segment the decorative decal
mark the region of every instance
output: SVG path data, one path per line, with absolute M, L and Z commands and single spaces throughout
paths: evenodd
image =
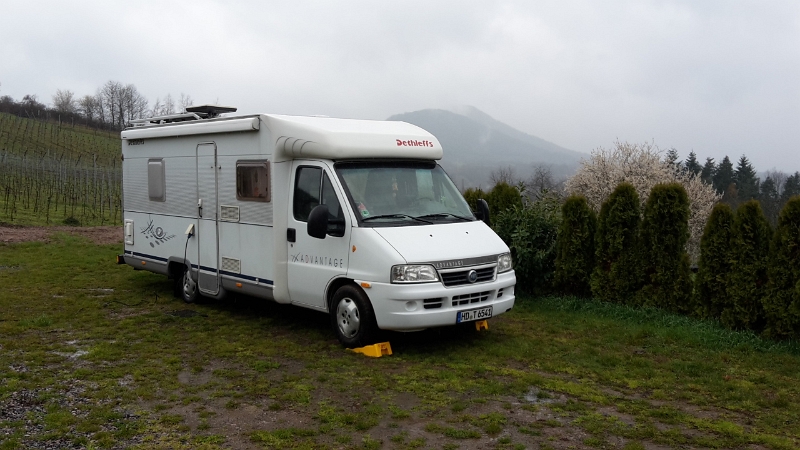
M 174 238 L 176 236 L 173 234 L 167 235 L 163 228 L 155 226 L 152 219 L 150 219 L 146 227 L 142 227 L 139 232 L 148 240 L 151 247 L 154 247 Z
M 328 266 L 340 268 L 344 268 L 343 259 L 339 258 L 332 258 L 325 256 L 317 256 L 304 254 L 302 252 L 291 256 L 292 262 Z

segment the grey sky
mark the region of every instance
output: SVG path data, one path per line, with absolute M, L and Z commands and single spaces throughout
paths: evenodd
M 587 152 L 600 146 L 609 147 L 615 139 L 634 141 L 654 140 L 661 148 L 676 147 L 684 158 L 693 148 L 701 158 L 728 155 L 735 160 L 744 152 L 759 169 L 800 170 L 800 2 L 668 1 L 535 1 L 501 2 L 452 1 L 246 2 L 199 1 L 185 2 L 48 2 L 0 0 L 0 95 L 36 94 L 47 104 L 56 89 L 70 89 L 79 95 L 90 94 L 108 79 L 134 84 L 151 101 L 168 94 L 190 93 L 196 104 L 216 101 L 239 107 L 241 112 L 261 112 L 383 119 L 393 114 L 422 109 L 473 105 L 507 124 L 570 149 Z

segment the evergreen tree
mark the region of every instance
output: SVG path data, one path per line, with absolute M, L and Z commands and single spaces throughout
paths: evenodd
M 637 259 L 638 233 L 640 218 L 640 205 L 638 195 L 633 185 L 629 183 L 622 183 L 616 188 L 607 201 L 602 204 L 599 216 L 595 243 L 596 253 L 595 266 L 590 282 L 593 296 L 603 301 L 625 303 L 631 304 L 641 284 L 640 277 L 640 265 Z
M 760 190 L 759 201 L 760 201 L 765 215 L 771 226 L 775 227 L 777 225 L 778 217 L 780 210 L 780 200 L 775 182 L 773 181 L 771 177 L 767 177 L 764 182 L 760 186 Z
M 737 186 L 738 196 L 739 201 L 745 201 L 758 198 L 760 181 L 753 166 L 746 157 L 747 156 L 742 155 L 738 162 L 733 176 Z
M 734 214 L 730 206 L 724 203 L 718 203 L 714 208 L 705 227 L 701 243 L 700 257 L 698 263 L 699 268 L 695 279 L 694 302 L 695 314 L 702 318 L 713 319 L 719 319 L 722 311 L 732 306 L 727 292 L 727 288 L 731 271 L 733 254 L 732 249 Z
M 713 185 L 719 194 L 723 194 L 734 181 L 734 175 L 733 166 L 728 156 L 725 156 L 720 164 L 716 168 L 713 178 Z
M 591 297 L 590 277 L 594 268 L 595 252 L 594 240 L 597 226 L 597 219 L 584 196 L 572 196 L 567 199 L 562 207 L 562 220 L 559 228 L 556 246 L 555 275 L 555 284 L 557 289 L 566 294 L 584 297 Z
M 672 148 L 667 151 L 665 158 L 665 161 L 671 166 L 677 170 L 681 168 L 682 165 L 680 161 L 678 161 L 679 156 L 677 150 L 674 148 Z
M 694 151 L 690 152 L 688 157 L 684 163 L 684 167 L 691 173 L 696 174 L 696 175 L 702 173 L 703 168 L 699 163 L 697 159 L 696 155 Z
M 715 162 L 713 158 L 707 157 L 702 169 L 701 174 L 701 180 L 710 185 L 714 185 L 714 177 L 716 173 L 716 166 Z
M 473 211 L 477 211 L 477 201 L 480 199 L 486 199 L 486 194 L 479 188 L 469 188 L 462 194 L 470 207 Z
M 763 325 L 763 308 L 762 303 L 767 282 L 767 265 L 771 235 L 771 230 L 758 201 L 751 200 L 744 203 L 738 208 L 734 222 L 733 251 L 733 263 L 728 290 L 728 294 L 732 302 L 732 307 L 722 311 L 721 318 L 722 323 L 731 328 L 759 330 Z
M 690 313 L 690 297 L 692 288 L 689 256 L 685 249 L 689 236 L 688 226 L 689 212 L 689 202 L 687 193 L 680 183 L 658 184 L 651 191 L 645 207 L 641 229 L 641 259 L 644 285 L 637 295 L 639 305 L 653 306 L 681 313 Z
M 519 189 L 506 183 L 501 181 L 495 185 L 485 198 L 489 206 L 491 217 L 495 217 L 503 211 L 515 207 L 522 208 L 522 197 Z
M 768 270 L 769 280 L 766 297 L 763 304 L 766 322 L 765 333 L 769 338 L 800 338 L 800 196 L 795 196 L 789 200 L 781 212 L 775 235 L 772 241 L 770 262 Z
M 800 172 L 795 172 L 794 174 L 789 176 L 784 184 L 783 189 L 781 196 L 782 203 L 786 203 L 791 198 L 797 195 L 800 195 Z

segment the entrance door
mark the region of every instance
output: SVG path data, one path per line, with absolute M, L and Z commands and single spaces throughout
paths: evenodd
M 343 193 L 331 182 L 332 176 L 327 167 L 320 163 L 294 161 L 293 166 L 293 173 L 291 181 L 293 187 L 289 203 L 288 222 L 289 233 L 288 252 L 288 273 L 289 291 L 292 303 L 299 303 L 323 310 L 327 310 L 325 291 L 331 280 L 347 273 L 349 254 L 350 228 L 342 207 L 345 203 Z M 307 232 L 307 221 L 310 211 L 319 204 L 329 205 L 329 221 L 328 233 L 324 239 L 319 239 L 309 236 Z
M 201 292 L 208 295 L 218 295 L 220 283 L 219 276 L 218 253 L 218 209 L 217 205 L 218 179 L 218 168 L 216 147 L 215 143 L 205 143 L 197 145 L 197 187 L 198 209 L 198 230 L 197 234 L 198 242 L 198 286 Z

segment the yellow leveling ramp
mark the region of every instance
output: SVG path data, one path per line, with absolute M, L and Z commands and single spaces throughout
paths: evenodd
M 488 330 L 488 321 L 486 320 L 482 320 L 480 321 L 476 321 L 475 324 L 476 330 L 480 331 L 484 330 Z
M 392 353 L 391 347 L 389 342 L 382 343 L 378 343 L 358 348 L 352 349 L 350 350 L 352 351 L 363 354 L 370 357 L 380 357 L 386 355 L 391 355 Z

